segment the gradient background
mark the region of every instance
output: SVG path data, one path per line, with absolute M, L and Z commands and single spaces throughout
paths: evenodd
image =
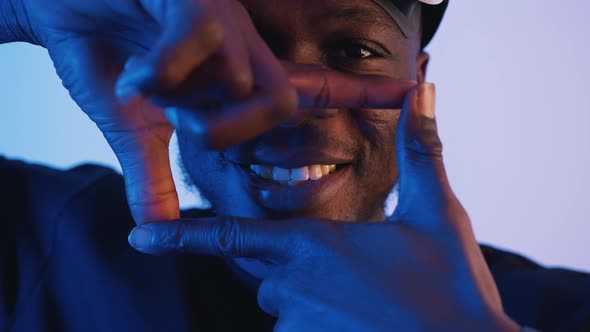
M 429 49 L 432 56 L 428 79 L 437 84 L 439 126 L 445 149 L 446 166 L 454 189 L 471 215 L 479 241 L 519 252 L 547 265 L 562 266 L 590 271 L 590 245 L 588 241 L 590 230 L 590 196 L 586 193 L 590 186 L 590 95 L 586 81 L 590 75 L 590 47 L 588 43 L 590 1 L 570 0 L 557 7 L 558 2 L 546 0 L 453 0 L 442 27 Z M 55 73 L 45 50 L 23 44 L 0 45 L 0 111 L 3 115 L 0 127 L 0 155 L 64 168 L 87 161 L 120 168 L 100 133 L 70 99 Z M 196 203 L 194 196 L 181 188 L 183 207 Z

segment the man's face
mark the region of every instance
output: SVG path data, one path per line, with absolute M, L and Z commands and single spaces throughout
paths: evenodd
M 218 214 L 257 218 L 290 218 L 305 217 L 355 221 L 384 220 L 384 203 L 398 176 L 394 147 L 394 139 L 400 110 L 349 109 L 305 111 L 301 117 L 287 125 L 276 128 L 256 138 L 222 151 L 204 150 L 180 130 L 178 134 L 183 163 L 192 181 L 210 202 Z M 419 57 L 419 40 L 414 36 L 405 38 L 388 15 L 371 0 L 241 0 L 250 13 L 259 32 L 278 58 L 291 62 L 321 65 L 331 69 L 357 75 L 368 74 L 385 76 L 398 79 L 418 79 L 425 57 Z M 273 176 L 278 180 L 305 178 L 306 171 L 312 179 L 303 182 L 270 180 Z M 336 164 L 336 170 L 331 172 L 328 166 Z

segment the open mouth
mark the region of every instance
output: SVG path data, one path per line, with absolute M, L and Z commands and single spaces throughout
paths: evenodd
M 265 164 L 235 164 L 244 176 L 246 189 L 263 208 L 278 212 L 313 210 L 316 206 L 321 206 L 338 195 L 353 174 L 353 163 L 344 163 L 340 164 L 316 164 L 292 168 L 286 168 Z
M 294 168 L 284 168 L 268 165 L 260 165 L 255 164 L 251 165 L 239 165 L 244 169 L 254 176 L 259 178 L 279 185 L 294 186 L 298 186 L 313 183 L 329 177 L 350 164 L 335 164 L 323 165 L 319 164 Z

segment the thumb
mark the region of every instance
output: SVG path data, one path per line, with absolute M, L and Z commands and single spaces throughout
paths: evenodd
M 396 134 L 396 149 L 399 173 L 399 191 L 398 204 L 391 219 L 424 230 L 433 231 L 438 235 L 446 234 L 446 246 L 457 245 L 465 256 L 472 272 L 477 280 L 477 286 L 491 306 L 502 310 L 501 299 L 475 237 L 468 215 L 452 191 L 444 167 L 442 153 L 442 145 L 438 134 L 435 113 L 435 87 L 431 84 L 420 84 L 408 95 L 401 113 Z
M 438 133 L 435 115 L 435 86 L 431 84 L 419 84 L 407 96 L 401 113 L 396 134 L 396 150 L 399 175 L 399 193 L 398 204 L 391 219 L 419 224 L 437 222 L 448 206 L 449 201 L 456 201 L 455 197 L 450 188 L 444 167 L 442 155 L 442 145 Z
M 156 121 L 154 119 L 132 130 L 110 130 L 103 125 L 101 129 L 109 144 L 115 153 L 123 170 L 127 200 L 133 217 L 137 224 L 142 224 L 155 221 L 173 220 L 179 218 L 179 203 L 170 165 L 168 147 L 173 128 L 167 123 L 162 115 L 158 115 L 163 119 Z M 154 106 L 134 102 L 123 107 L 125 108 L 149 108 Z M 138 112 L 137 109 L 132 111 L 123 109 L 124 113 Z
M 72 97 L 80 107 L 97 126 L 101 131 L 117 157 L 123 170 L 129 206 L 136 222 L 140 224 L 151 221 L 177 219 L 179 214 L 178 201 L 171 173 L 168 152 L 168 145 L 173 128 L 166 120 L 162 111 L 140 97 L 129 103 L 123 104 L 116 97 L 114 91 L 115 82 L 122 69 L 124 61 L 135 48 L 127 43 L 113 39 L 89 36 L 77 38 L 65 38 L 57 43 L 49 45 L 48 49 L 60 78 Z

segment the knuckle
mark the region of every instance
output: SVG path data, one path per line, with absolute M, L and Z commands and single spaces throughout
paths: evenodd
M 436 120 L 431 118 L 421 117 L 419 123 L 410 133 L 409 137 L 406 141 L 405 148 L 410 152 L 417 155 L 432 157 L 442 156 L 443 145 L 438 134 Z
M 161 56 L 157 59 L 154 64 L 150 69 L 152 71 L 148 77 L 153 77 L 153 81 L 156 82 L 155 86 L 143 87 L 148 89 L 148 94 L 150 88 L 158 90 L 162 88 L 166 90 L 172 89 L 178 80 L 176 70 L 172 64 L 175 57 L 174 50 L 169 51 L 163 51 Z
M 238 220 L 231 217 L 227 217 L 217 222 L 212 233 L 210 240 L 212 247 L 216 249 L 221 256 L 239 256 L 242 243 L 242 240 L 240 236 L 240 224 Z
M 189 241 L 189 234 L 187 231 L 187 226 L 186 222 L 181 222 L 177 222 L 171 235 L 172 239 L 173 248 L 180 252 L 186 252 Z
M 322 71 L 321 74 L 322 78 L 322 82 L 321 89 L 318 91 L 313 100 L 313 108 L 318 109 L 326 108 L 330 104 L 332 99 L 331 94 L 330 82 L 326 71 Z
M 408 142 L 409 143 L 407 147 L 409 150 L 417 154 L 427 156 L 438 156 L 442 155 L 443 146 L 441 140 L 436 132 L 428 131 L 421 131 Z
M 202 44 L 199 46 L 206 48 L 214 48 L 219 47 L 222 43 L 224 39 L 224 28 L 222 23 L 216 18 L 211 15 L 204 14 L 200 16 L 193 27 L 193 31 L 200 36 L 201 36 L 200 40 Z
M 254 84 L 254 79 L 251 71 L 247 68 L 241 68 L 235 70 L 231 73 L 231 77 L 228 83 L 229 87 L 229 91 L 232 98 L 238 99 L 242 99 L 250 95 L 252 92 Z
M 152 76 L 157 83 L 158 87 L 170 90 L 176 86 L 185 77 L 179 72 L 176 60 L 183 57 L 180 56 L 185 50 L 186 43 L 193 43 L 197 42 L 200 49 L 209 50 L 214 50 L 220 47 L 224 38 L 224 31 L 222 23 L 216 18 L 206 13 L 200 13 L 187 17 L 187 21 L 191 22 L 181 40 L 180 44 L 167 45 L 167 49 L 163 49 L 160 54 L 154 62 Z

